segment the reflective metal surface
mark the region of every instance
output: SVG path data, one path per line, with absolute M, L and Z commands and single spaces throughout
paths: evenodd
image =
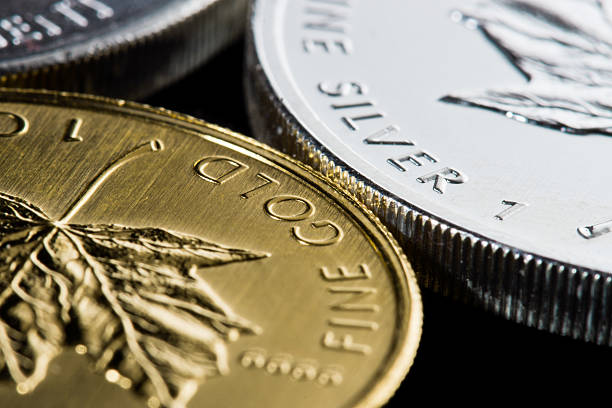
M 25 87 L 37 87 L 88 92 L 132 98 L 147 95 L 189 72 L 236 38 L 243 30 L 247 0 L 26 0 L 7 0 L 0 3 L 0 80 L 4 86 Z
M 62 94 L 4 90 L 0 96 L 0 210 L 0 401 L 10 407 L 143 407 L 265 407 L 374 407 L 385 403 L 403 379 L 416 353 L 422 320 L 420 296 L 412 270 L 393 239 L 375 217 L 343 191 L 300 164 L 260 144 L 216 126 L 168 112 L 119 101 Z
M 607 2 L 490 1 L 486 2 L 445 1 L 411 2 L 387 0 L 374 3 L 346 1 L 256 1 L 252 15 L 249 48 L 249 105 L 256 134 L 306 161 L 353 191 L 402 239 L 426 285 L 451 296 L 479 304 L 510 319 L 550 331 L 605 344 L 611 341 L 609 324 L 612 262 L 609 249 L 612 194 L 603 185 L 607 160 L 612 148 L 606 129 L 605 107 L 593 97 L 570 106 L 560 95 L 580 98 L 575 81 L 563 78 L 548 82 L 549 100 L 536 93 L 513 93 L 513 86 L 526 86 L 523 60 L 535 65 L 540 61 L 584 61 L 576 49 L 564 56 L 543 42 L 555 42 L 563 50 L 582 44 L 593 52 L 591 80 L 604 75 L 608 39 Z M 478 99 L 478 89 L 496 89 L 509 88 L 503 106 Z M 502 112 L 509 118 L 481 109 L 467 108 L 464 103 Z M 533 22 L 501 32 L 522 18 Z M 530 70 L 531 87 L 541 83 Z M 531 108 L 534 104 L 549 105 L 546 111 Z M 580 125 L 588 117 L 599 125 Z M 583 83 L 581 91 L 602 92 L 589 87 Z M 535 44 L 555 57 L 534 50 Z M 529 36 L 517 29 L 529 27 Z M 595 31 L 600 40 L 588 36 Z M 514 10 L 509 4 L 522 4 Z
M 414 363 L 408 375 L 394 396 L 384 407 L 395 408 L 406 407 L 406 402 L 411 400 L 455 404 L 464 402 L 475 406 L 482 400 L 483 404 L 502 398 L 509 403 L 522 404 L 527 399 L 544 403 L 567 402 L 570 398 L 585 401 L 601 401 L 608 397 L 608 380 L 604 370 L 612 364 L 612 349 L 535 329 L 506 320 L 472 305 L 463 304 L 424 288 L 422 294 L 425 316 L 422 336 Z M 197 71 L 147 100 L 151 104 L 190 114 L 250 135 L 242 83 L 231 79 L 240 77 L 243 70 L 243 43 L 236 43 Z M 206 89 L 207 95 L 215 94 L 216 98 L 202 98 L 202 94 L 193 92 L 195 88 Z M 91 399 L 99 398 L 104 394 L 98 394 Z M 553 389 L 547 384 L 555 384 Z
M 611 3 L 607 1 L 566 0 L 554 2 L 497 0 L 481 2 L 455 10 L 450 18 L 470 29 L 479 29 L 508 59 L 526 78 L 529 83 L 484 90 L 458 91 L 445 96 L 442 101 L 483 108 L 503 114 L 512 119 L 579 135 L 600 134 L 609 135 L 612 130 L 612 110 L 608 101 L 611 93 L 612 66 L 610 59 L 612 52 L 612 24 L 609 13 Z M 602 233 L 601 227 L 589 226 L 579 228 L 579 232 L 587 239 L 593 238 Z

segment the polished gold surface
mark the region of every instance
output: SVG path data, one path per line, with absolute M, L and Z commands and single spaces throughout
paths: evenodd
M 420 298 L 412 270 L 388 233 L 370 213 L 346 194 L 300 164 L 246 138 L 217 127 L 169 113 L 116 101 L 66 95 L 7 90 L 0 97 L 0 402 L 7 407 L 372 407 L 384 404 L 409 369 L 419 341 L 422 319 Z

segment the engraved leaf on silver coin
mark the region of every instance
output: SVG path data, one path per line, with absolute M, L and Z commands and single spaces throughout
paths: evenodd
M 577 134 L 601 133 L 608 135 L 612 134 L 612 0 L 485 0 L 453 12 L 453 18 L 464 23 L 471 28 L 478 28 L 508 59 L 528 80 L 529 84 L 476 91 L 458 91 L 443 97 L 442 101 L 483 108 L 504 114 L 510 118 Z
M 184 407 L 207 377 L 229 373 L 226 342 L 236 340 L 240 334 L 257 334 L 261 329 L 232 311 L 199 274 L 200 269 L 236 262 L 259 259 L 267 255 L 223 247 L 192 236 L 157 228 L 135 228 L 117 225 L 90 225 L 70 224 L 70 219 L 109 175 L 122 165 L 145 153 L 162 149 L 162 144 L 156 142 L 138 147 L 117 160 L 103 171 L 59 221 L 54 221 L 39 208 L 18 197 L 0 193 L 0 358 L 0 372 L 6 370 L 22 394 L 32 391 L 45 379 L 49 363 L 60 353 L 65 345 L 76 344 L 93 359 L 95 368 L 101 372 L 112 373 L 130 387 L 168 407 Z

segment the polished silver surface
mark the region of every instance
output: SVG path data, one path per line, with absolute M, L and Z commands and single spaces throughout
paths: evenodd
M 372 2 L 349 0 L 262 0 L 255 2 L 251 18 L 247 88 L 255 133 L 310 163 L 352 190 L 392 228 L 407 248 L 425 284 L 444 293 L 473 302 L 513 320 L 550 331 L 601 343 L 611 344 L 612 288 L 612 190 L 606 187 L 609 158 L 612 153 L 608 80 L 612 71 L 608 56 L 612 47 L 609 1 L 577 0 L 482 1 L 434 0 L 425 1 L 383 0 Z
M 38 87 L 97 93 L 113 96 L 136 98 L 148 95 L 189 72 L 239 36 L 243 30 L 248 0 L 3 0 L 0 4 L 0 80 L 3 86 Z
M 612 26 L 609 13 L 612 2 L 575 0 L 549 1 L 529 1 L 490 0 L 477 2 L 473 7 L 462 7 L 454 11 L 451 16 L 454 21 L 464 23 L 467 29 L 480 29 L 486 36 L 526 78 L 529 83 L 474 91 L 461 91 L 447 95 L 442 100 L 491 110 L 505 115 L 509 118 L 576 134 L 612 134 L 612 107 L 610 100 L 612 93 Z

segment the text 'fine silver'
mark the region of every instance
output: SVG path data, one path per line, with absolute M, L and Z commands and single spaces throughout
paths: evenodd
M 553 332 L 604 344 L 612 344 L 610 317 L 612 310 L 612 190 L 607 187 L 612 144 L 612 6 L 611 0 L 538 0 L 412 1 L 294 0 L 257 1 L 251 17 L 248 92 L 255 131 L 259 136 L 280 135 L 269 141 L 300 157 L 350 189 L 387 223 L 406 247 L 424 283 L 445 294 L 478 304 L 509 319 Z

